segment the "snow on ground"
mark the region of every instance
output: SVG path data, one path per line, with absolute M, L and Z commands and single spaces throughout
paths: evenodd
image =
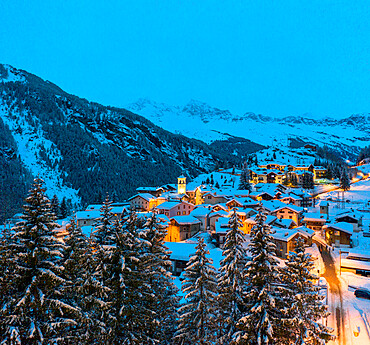
M 46 164 L 40 157 L 40 151 L 44 149 L 52 161 L 57 159 L 61 156 L 59 151 L 52 142 L 44 137 L 41 128 L 36 129 L 27 122 L 27 114 L 21 114 L 15 109 L 9 117 L 9 111 L 4 106 L 0 106 L 0 116 L 12 132 L 17 145 L 18 152 L 24 164 L 34 177 L 38 176 L 45 181 L 46 193 L 50 199 L 55 194 L 60 200 L 64 197 L 69 198 L 75 203 L 79 203 L 80 199 L 78 195 L 78 191 L 63 185 L 61 174 L 57 167 L 53 169 Z

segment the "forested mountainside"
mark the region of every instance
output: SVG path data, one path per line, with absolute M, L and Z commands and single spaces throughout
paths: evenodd
M 226 138 L 225 142 L 220 141 L 214 148 L 199 140 L 190 139 L 180 134 L 174 134 L 155 125 L 148 120 L 127 110 L 98 104 L 67 93 L 55 85 L 25 71 L 16 69 L 8 65 L 0 65 L 0 138 L 1 188 L 3 196 L 9 202 L 0 204 L 0 221 L 11 215 L 21 203 L 32 177 L 38 175 L 44 179 L 50 195 L 64 196 L 76 203 L 80 202 L 84 204 L 98 201 L 107 191 L 121 200 L 131 195 L 139 185 L 159 185 L 176 181 L 176 177 L 183 172 L 192 177 L 202 172 L 211 170 L 216 166 L 240 164 L 241 156 L 258 150 L 264 146 L 247 141 L 236 154 L 230 154 L 230 138 Z

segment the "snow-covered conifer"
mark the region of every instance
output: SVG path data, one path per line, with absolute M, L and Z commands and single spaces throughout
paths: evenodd
M 344 190 L 342 191 L 346 191 L 350 190 L 350 181 L 349 176 L 346 170 L 344 169 L 343 169 L 340 176 L 340 188 Z
M 252 189 L 249 179 L 250 176 L 250 172 L 246 163 L 244 163 L 240 178 L 240 182 L 238 188 L 240 190 L 246 190 L 251 191 Z
M 290 343 L 299 345 L 308 344 L 326 344 L 322 337 L 322 333 L 328 333 L 328 329 L 320 322 L 322 318 L 327 316 L 326 306 L 322 302 L 324 297 L 319 294 L 319 287 L 315 284 L 317 277 L 312 272 L 314 265 L 311 254 L 305 253 L 304 240 L 300 237 L 296 240 L 295 252 L 290 252 L 286 265 L 282 269 L 282 286 L 280 290 L 287 304 L 287 313 L 285 325 L 287 339 Z
M 111 213 L 112 209 L 112 201 L 110 201 L 108 193 L 106 198 L 100 210 L 101 216 L 97 220 L 93 234 L 94 241 L 100 245 L 110 245 L 114 241 L 113 237 L 113 233 L 111 230 L 113 219 L 113 214 Z
M 171 262 L 168 260 L 169 254 L 168 248 L 164 246 L 164 239 L 167 233 L 166 228 L 158 222 L 157 216 L 153 213 L 151 217 L 149 217 L 144 225 L 143 235 L 145 240 L 145 246 L 143 266 L 146 282 L 150 288 L 151 293 L 147 295 L 146 306 L 148 310 L 153 312 L 149 316 L 149 320 L 147 327 L 149 337 L 156 340 L 161 344 L 171 344 L 174 334 L 178 317 L 177 309 L 178 305 L 177 289 L 173 282 L 173 278 L 170 272 Z
M 64 287 L 64 297 L 66 301 L 77 309 L 79 309 L 81 314 L 79 323 L 70 329 L 71 339 L 77 343 L 89 344 L 102 339 L 102 336 L 105 332 L 105 325 L 100 320 L 101 312 L 108 308 L 108 303 L 105 302 L 109 289 L 104 287 L 96 277 L 96 270 L 97 264 L 95 255 L 96 249 L 89 240 L 76 225 L 74 217 L 72 217 L 68 231 L 68 235 L 65 239 L 65 247 L 63 261 L 63 275 L 66 280 Z
M 185 295 L 185 304 L 179 308 L 180 317 L 178 329 L 176 333 L 176 338 L 179 343 L 183 345 L 198 344 L 211 344 L 215 341 L 216 329 L 217 278 L 215 269 L 212 265 L 212 259 L 206 256 L 209 252 L 206 248 L 205 240 L 200 236 L 198 245 L 196 247 L 196 252 L 190 259 L 185 269 L 184 275 L 184 279 L 182 283 L 182 290 Z
M 226 235 L 223 251 L 223 259 L 220 263 L 220 272 L 218 278 L 218 291 L 219 319 L 220 329 L 218 338 L 221 344 L 232 344 L 233 335 L 237 330 L 236 325 L 241 316 L 241 312 L 244 308 L 245 278 L 245 269 L 247 254 L 245 244 L 245 235 L 241 228 L 242 224 L 235 209 L 228 223 L 229 230 Z
M 251 238 L 248 246 L 252 257 L 250 261 L 247 262 L 245 275 L 247 284 L 246 303 L 246 307 L 241 318 L 237 326 L 240 330 L 237 334 L 235 338 L 237 344 L 259 345 L 276 344 L 276 340 L 279 332 L 280 316 L 279 304 L 281 299 L 278 293 L 275 285 L 279 283 L 278 262 L 275 256 L 275 246 L 271 234 L 271 227 L 265 223 L 266 216 L 261 209 L 256 217 L 256 224 L 252 229 L 250 234 Z
M 58 225 L 54 222 L 54 215 L 51 210 L 50 202 L 45 195 L 42 179 L 36 178 L 25 202 L 23 216 L 23 221 L 15 226 L 10 245 L 12 251 L 13 271 L 13 277 L 10 289 L 13 293 L 12 299 L 4 306 L 5 313 L 4 317 L 8 327 L 6 333 L 2 335 L 2 341 L 14 344 L 18 341 L 23 344 L 49 344 L 61 342 L 68 342 L 68 330 L 75 325 L 79 310 L 63 301 L 63 285 L 65 281 L 62 276 L 62 268 L 60 264 L 64 247 L 54 236 L 54 231 Z

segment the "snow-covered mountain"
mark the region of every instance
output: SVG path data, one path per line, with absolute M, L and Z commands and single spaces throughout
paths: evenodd
M 38 175 L 45 180 L 49 197 L 55 194 L 60 198 L 65 197 L 77 203 L 89 203 L 98 201 L 107 192 L 121 200 L 131 196 L 139 185 L 158 185 L 176 182 L 176 177 L 183 173 L 191 177 L 212 170 L 217 165 L 228 164 L 232 165 L 240 162 L 240 157 L 228 154 L 228 149 L 219 150 L 199 141 L 166 131 L 143 117 L 124 109 L 103 106 L 66 93 L 57 86 L 25 71 L 0 64 L 0 164 L 2 169 L 0 173 L 0 185 L 4 194 L 25 188 L 30 175 L 34 177 Z M 245 140 L 243 154 L 255 151 L 261 147 Z M 0 198 L 0 220 L 11 211 L 3 211 Z M 17 195 L 14 199 L 21 201 L 25 195 Z
M 344 119 L 325 118 L 318 120 L 305 117 L 296 117 L 292 116 L 280 118 L 273 118 L 253 113 L 233 114 L 228 110 L 221 110 L 210 106 L 205 103 L 192 100 L 184 106 L 170 106 L 162 103 L 158 103 L 145 99 L 140 99 L 135 103 L 129 104 L 126 108 L 145 117 L 154 123 L 170 131 L 183 134 L 189 137 L 203 140 L 209 143 L 219 140 L 223 140 L 231 136 L 242 137 L 266 146 L 289 146 L 289 139 L 295 138 L 300 141 L 314 143 L 320 146 L 327 145 L 332 147 L 343 154 L 344 158 L 350 158 L 358 153 L 360 147 L 367 145 L 370 139 L 370 114 L 357 114 Z

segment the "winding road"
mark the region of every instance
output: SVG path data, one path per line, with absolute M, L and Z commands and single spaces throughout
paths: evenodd
M 336 335 L 336 343 L 340 345 L 347 345 L 346 338 L 347 338 L 346 334 L 348 327 L 346 327 L 346 314 L 343 307 L 343 296 L 341 284 L 336 272 L 334 260 L 330 254 L 327 250 L 323 249 L 321 254 L 325 265 L 325 271 L 323 276 L 327 281 L 330 288 L 328 292 L 328 298 L 329 310 L 330 314 L 328 318 L 328 326 L 334 328 L 334 335 Z

